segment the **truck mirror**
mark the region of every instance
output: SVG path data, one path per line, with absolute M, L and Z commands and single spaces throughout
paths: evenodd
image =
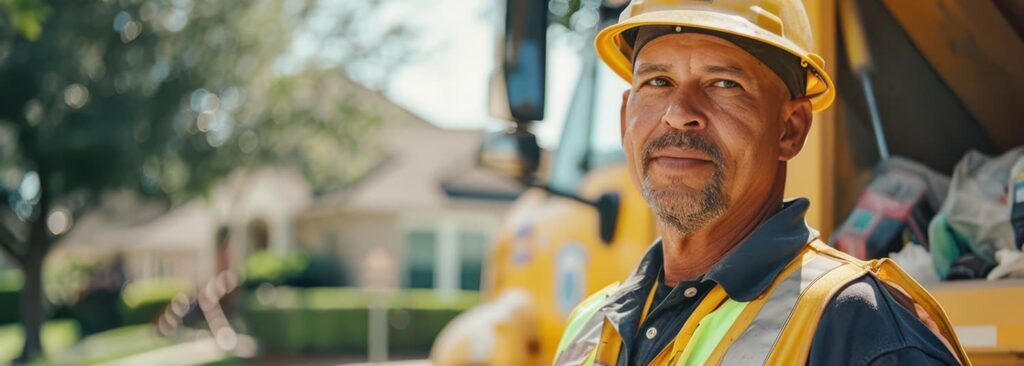
M 518 178 L 527 183 L 531 182 L 539 166 L 541 151 L 536 141 L 536 137 L 525 128 L 525 124 L 517 124 L 516 127 L 503 131 L 487 134 L 482 143 L 478 155 L 478 161 L 481 166 L 496 172 Z
M 547 0 L 519 0 L 506 2 L 505 31 L 501 49 L 501 64 L 510 116 L 517 122 L 538 121 L 543 119 L 545 106 L 546 42 L 548 22 L 548 9 Z

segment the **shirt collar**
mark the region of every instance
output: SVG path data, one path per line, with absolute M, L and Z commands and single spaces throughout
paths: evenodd
M 762 294 L 785 267 L 809 242 L 818 237 L 819 233 L 806 224 L 805 215 L 810 203 L 805 197 L 783 202 L 783 208 L 759 226 L 723 259 L 717 263 L 701 278 L 713 281 L 723 287 L 730 298 L 739 301 L 750 301 Z M 659 238 L 644 256 L 634 275 L 641 275 L 645 280 L 642 287 L 649 289 L 651 284 L 663 267 L 662 242 Z
M 785 267 L 809 242 L 818 237 L 819 233 L 806 224 L 805 215 L 810 203 L 805 197 L 783 202 L 783 209 L 771 216 L 722 260 L 713 266 L 705 277 L 714 281 L 723 287 L 730 298 L 739 301 L 751 301 L 765 292 L 775 278 Z

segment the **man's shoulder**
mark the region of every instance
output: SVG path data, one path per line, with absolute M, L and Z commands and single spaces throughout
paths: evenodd
M 939 336 L 915 315 L 913 303 L 901 292 L 883 284 L 873 276 L 866 275 L 847 284 L 837 292 L 825 309 L 817 328 L 808 360 L 808 365 L 876 365 L 903 359 L 929 360 L 926 364 L 958 364 Z
M 568 317 L 569 321 L 578 320 L 582 318 L 588 318 L 599 309 L 602 304 L 604 304 L 610 296 L 618 290 L 620 286 L 620 282 L 614 282 L 606 286 L 595 292 L 589 294 L 581 301 L 574 306 Z

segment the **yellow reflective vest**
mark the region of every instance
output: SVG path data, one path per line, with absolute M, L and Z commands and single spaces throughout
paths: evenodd
M 798 254 L 774 280 L 768 290 L 751 301 L 741 302 L 730 299 L 722 288 L 716 285 L 687 320 L 673 342 L 659 353 L 650 365 L 805 365 L 820 317 L 833 296 L 846 285 L 866 275 L 872 276 L 892 289 L 901 292 L 924 310 L 917 312 L 922 321 L 936 326 L 940 337 L 963 364 L 970 364 L 944 312 L 927 291 L 888 259 L 861 261 L 836 250 L 815 239 Z M 616 365 L 622 340 L 610 320 L 616 316 L 613 304 L 640 280 L 636 274 L 621 283 L 612 284 L 580 303 L 571 314 L 552 365 Z M 648 296 L 642 319 L 650 305 L 652 296 Z

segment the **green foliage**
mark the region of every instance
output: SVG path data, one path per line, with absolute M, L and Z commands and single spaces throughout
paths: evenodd
M 75 217 L 94 206 L 101 192 L 125 188 L 179 203 L 208 192 L 211 185 L 238 168 L 265 165 L 286 165 L 300 168 L 318 191 L 346 185 L 367 172 L 374 153 L 372 130 L 379 120 L 350 95 L 361 87 L 347 78 L 341 68 L 300 65 L 287 75 L 279 71 L 294 41 L 293 30 L 305 28 L 311 14 L 321 13 L 313 0 L 195 1 L 141 0 L 0 0 L 0 139 L 0 200 L 14 212 L 0 212 L 0 250 L 27 263 L 33 277 L 57 237 L 47 234 L 46 217 L 55 208 L 67 209 Z M 402 55 L 402 28 L 377 25 L 383 32 L 363 33 L 381 2 L 328 2 L 343 15 L 336 23 L 329 20 L 321 41 L 345 51 L 333 63 L 350 69 L 380 63 L 391 55 Z M 35 285 L 23 294 L 34 301 L 43 297 Z M 76 294 L 57 290 L 57 300 L 68 301 Z M 28 329 L 35 329 L 43 320 L 33 314 Z M 391 42 L 385 47 L 375 47 L 382 39 Z M 74 280 L 67 282 L 72 289 L 80 283 Z
M 121 302 L 120 292 L 108 290 L 94 290 L 86 293 L 77 300 L 71 307 L 71 312 L 81 325 L 81 330 L 83 334 L 88 335 L 99 333 L 120 327 L 122 324 L 121 314 L 118 309 Z
M 5 289 L 0 291 L 0 325 L 4 325 L 14 323 L 20 320 L 20 290 L 9 290 Z
M 159 316 L 176 295 L 191 292 L 189 282 L 179 279 L 166 278 L 168 279 L 153 279 L 136 281 L 126 285 L 121 295 L 121 301 L 118 308 L 120 313 L 122 323 L 128 325 L 150 323 Z
M 245 261 L 246 275 L 245 287 L 253 289 L 264 283 L 298 287 L 312 287 L 337 286 L 344 283 L 345 278 L 339 266 L 333 259 L 320 256 L 314 256 L 301 249 L 295 249 L 282 256 L 277 255 L 269 251 L 259 251 L 248 256 Z
M 186 293 L 191 291 L 189 282 L 182 279 L 172 278 L 159 278 L 134 281 L 125 286 L 122 292 L 122 304 L 126 307 L 130 308 L 139 306 L 149 302 L 158 302 L 168 300 L 181 293 Z
M 461 312 L 479 303 L 479 294 L 475 292 L 458 292 L 446 297 L 431 290 L 403 290 L 395 292 L 377 293 L 355 288 L 310 288 L 306 289 L 261 287 L 248 297 L 242 314 L 250 334 L 256 338 L 265 351 L 274 354 L 293 354 L 308 353 L 366 355 L 369 309 L 376 295 L 382 297 L 380 301 L 387 307 L 389 322 L 389 347 L 392 352 L 407 354 L 426 355 L 436 336 L 447 323 Z
M 17 291 L 21 289 L 22 284 L 23 280 L 21 272 L 15 269 L 7 269 L 5 270 L 0 270 L 0 291 Z
M 299 74 L 282 76 L 274 71 L 275 62 L 290 48 L 293 30 L 305 21 L 310 2 L 257 1 L 237 3 L 200 0 L 190 7 L 181 7 L 182 2 L 83 2 L 75 0 L 55 0 L 41 36 L 34 42 L 21 39 L 0 39 L 0 47 L 9 49 L 0 58 L 0 83 L 26 87 L 0 90 L 0 124 L 20 137 L 12 141 L 17 149 L 0 158 L 8 163 L 7 174 L 42 168 L 51 193 L 61 194 L 75 192 L 95 193 L 105 188 L 134 188 L 180 201 L 205 190 L 210 184 L 241 165 L 298 163 L 317 186 L 343 184 L 361 173 L 326 157 L 352 156 L 366 126 L 376 124 L 376 117 L 344 98 L 342 93 L 316 94 L 333 83 L 345 90 L 358 87 L 342 76 L 343 71 L 312 68 Z
M 282 257 L 265 250 L 253 253 L 247 257 L 245 262 L 246 274 L 246 282 L 250 284 L 257 284 L 266 282 L 277 285 L 282 284 L 286 281 L 299 275 L 308 266 L 309 260 L 309 256 L 305 253 L 301 251 L 292 251 Z
M 37 0 L 0 0 L 0 9 L 6 10 L 8 19 L 14 30 L 29 40 L 33 41 L 38 39 L 41 33 L 43 23 L 52 10 L 50 7 Z M 5 15 L 0 12 L 0 16 Z
M 97 287 L 90 281 L 97 276 L 109 276 L 113 270 L 111 263 L 99 261 L 65 257 L 60 261 L 49 261 L 43 277 L 44 289 L 54 316 L 70 317 L 79 321 L 82 333 L 86 335 L 104 331 L 121 326 L 122 320 L 118 308 L 121 296 L 120 282 L 108 283 L 101 287 Z
M 53 355 L 68 347 L 80 338 L 80 333 L 78 325 L 74 320 L 55 320 L 47 322 L 43 327 L 42 332 L 42 341 L 44 349 L 46 355 Z M 12 360 L 20 353 L 24 338 L 21 326 L 16 324 L 0 326 L 0 364 L 7 364 Z
M 262 350 L 269 354 L 335 353 L 342 354 L 356 354 L 365 353 L 367 341 L 367 309 L 339 309 L 253 309 L 244 311 L 244 317 L 254 320 L 247 323 L 248 330 L 259 342 Z
M 66 257 L 59 261 L 49 261 L 43 273 L 43 282 L 47 297 L 51 303 L 59 306 L 73 304 L 88 288 L 90 278 L 99 270 L 108 264 L 92 260 L 85 260 Z
M 9 270 L 0 270 L 0 325 L 10 324 L 19 321 L 19 309 L 20 307 L 19 296 L 22 283 L 22 277 L 20 271 L 11 269 Z

